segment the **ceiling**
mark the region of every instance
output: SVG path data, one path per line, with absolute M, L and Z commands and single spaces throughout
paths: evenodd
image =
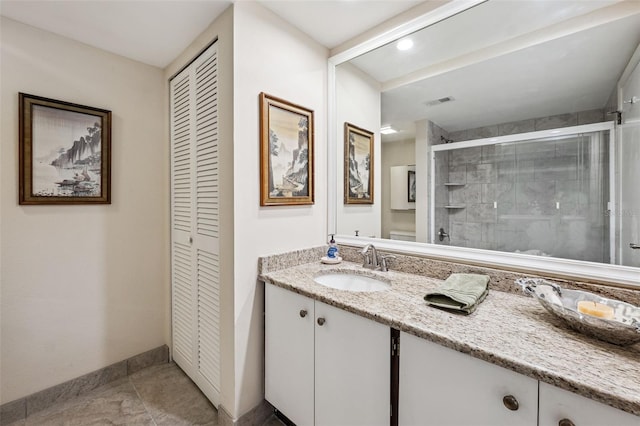
M 401 140 L 414 136 L 416 121 L 428 119 L 450 132 L 558 114 L 605 108 L 620 76 L 640 42 L 640 2 L 598 1 L 520 1 L 516 2 L 488 2 L 408 36 L 414 41 L 414 48 L 409 51 L 399 51 L 393 43 L 354 59 L 352 63 L 382 84 L 382 125 L 393 125 L 400 133 L 383 136 L 383 141 Z M 431 102 L 444 97 L 452 97 L 453 101 L 443 103 Z
M 232 3 L 254 1 L 250 0 L 129 0 L 122 1 L 102 0 L 0 0 L 0 15 L 132 59 L 157 67 L 164 68 L 173 60 Z M 425 1 L 407 0 L 256 0 L 326 47 L 333 48 L 398 14 Z

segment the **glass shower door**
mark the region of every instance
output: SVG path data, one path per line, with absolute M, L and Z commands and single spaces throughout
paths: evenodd
M 607 132 L 592 132 L 582 134 L 495 145 L 495 151 L 502 153 L 496 164 L 496 178 L 494 204 L 496 211 L 496 221 L 494 231 L 496 250 L 534 255 L 602 262 L 609 262 L 609 216 L 606 211 L 609 198 L 609 150 Z

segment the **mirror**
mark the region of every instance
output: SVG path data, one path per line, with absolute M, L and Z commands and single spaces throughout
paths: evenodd
M 491 0 L 477 5 L 417 31 L 397 30 L 401 37 L 367 52 L 336 57 L 334 94 L 336 164 L 343 164 L 344 147 L 338 130 L 345 121 L 374 132 L 374 204 L 353 206 L 342 204 L 342 167 L 336 167 L 335 231 L 344 238 L 365 237 L 417 242 L 397 246 L 426 253 L 437 249 L 446 256 L 517 259 L 506 263 L 556 264 L 558 273 L 571 269 L 565 259 L 629 266 L 636 285 L 640 253 L 632 244 L 640 244 L 640 192 L 630 183 L 640 181 L 640 124 L 640 45 L 640 3 L 629 1 L 508 2 Z M 411 201 L 411 178 L 415 187 L 415 200 Z

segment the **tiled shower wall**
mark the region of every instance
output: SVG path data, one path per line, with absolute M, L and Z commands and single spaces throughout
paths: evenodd
M 588 137 L 576 137 L 569 140 L 494 145 L 440 152 L 436 154 L 436 191 L 435 195 L 436 233 L 441 226 L 450 234 L 450 240 L 436 243 L 513 252 L 519 251 L 534 254 L 602 262 L 608 262 L 608 217 L 605 212 L 608 198 L 608 162 L 607 141 L 602 139 L 601 143 L 590 142 Z M 445 182 L 463 184 L 459 186 L 444 186 Z

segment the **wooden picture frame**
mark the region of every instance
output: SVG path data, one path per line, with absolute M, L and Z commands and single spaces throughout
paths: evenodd
M 408 170 L 407 177 L 407 201 L 410 202 L 416 202 L 416 179 L 415 170 Z
M 23 93 L 19 93 L 19 205 L 111 204 L 111 111 L 46 98 Z
M 314 204 L 314 111 L 265 93 L 260 93 L 260 206 L 305 205 Z
M 374 136 L 373 132 L 363 129 L 345 121 L 344 128 L 344 204 L 374 204 Z

